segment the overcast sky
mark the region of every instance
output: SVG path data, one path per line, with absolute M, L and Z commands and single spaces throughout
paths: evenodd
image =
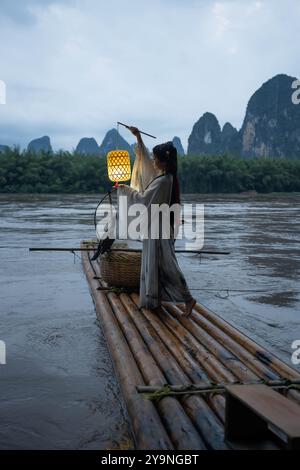
M 18 144 L 24 147 L 31 139 L 49 134 L 54 149 L 64 148 L 72 150 L 82 136 L 95 137 L 100 144 L 107 130 L 115 126 L 117 120 L 134 125 L 158 137 L 157 141 L 145 137 L 145 144 L 150 147 L 159 142 L 169 140 L 178 134 L 185 148 L 193 125 L 205 111 L 211 111 L 218 117 L 221 127 L 227 120 L 240 129 L 249 97 L 262 83 L 278 73 L 285 73 L 299 78 L 300 30 L 300 0 L 226 0 L 222 1 L 198 0 L 61 0 L 0 0 L 0 79 L 5 81 L 7 89 L 7 104 L 0 106 L 0 144 Z M 131 143 L 134 137 L 125 129 L 120 132 Z

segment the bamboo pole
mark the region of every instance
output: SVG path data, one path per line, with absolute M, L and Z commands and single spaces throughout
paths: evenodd
M 191 355 L 196 359 L 206 372 L 209 378 L 213 381 L 226 381 L 233 384 L 236 380 L 236 377 L 220 362 L 218 358 L 207 349 L 199 338 L 196 338 L 188 331 L 174 318 L 166 311 L 161 310 L 157 314 L 161 321 L 163 321 L 173 333 L 182 343 Z
M 226 401 L 224 395 L 220 394 L 215 394 L 213 395 L 208 397 L 208 401 L 212 408 L 215 412 L 223 424 L 225 424 L 225 411 Z
M 238 343 L 253 355 L 253 357 L 259 359 L 262 363 L 267 365 L 272 370 L 278 373 L 280 377 L 291 380 L 300 378 L 300 374 L 295 370 L 279 359 L 272 353 L 261 346 L 245 334 L 236 329 L 225 320 L 213 312 L 203 305 L 196 304 L 195 309 L 198 314 L 198 319 L 201 315 L 217 326 L 225 332 Z M 299 404 L 300 404 L 300 393 L 295 390 L 289 390 L 285 392 L 286 397 L 291 399 Z
M 246 334 L 242 333 L 231 325 L 225 320 L 213 312 L 203 305 L 196 304 L 194 308 L 198 314 L 194 317 L 200 319 L 201 315 L 211 322 L 213 324 L 217 326 L 225 333 L 226 333 L 255 357 L 265 364 L 284 378 L 295 379 L 300 378 L 300 374 L 295 370 L 276 357 L 274 354 L 268 351 L 250 338 Z
M 192 345 L 187 345 L 182 341 L 185 337 L 185 332 L 180 332 L 175 336 L 174 325 L 167 325 L 165 327 L 166 314 L 165 310 L 160 309 L 161 315 L 152 312 L 149 309 L 143 308 L 142 311 L 151 324 L 155 327 L 158 334 L 166 343 L 168 348 L 172 351 L 175 357 L 181 359 L 182 357 L 182 348 L 191 357 L 195 358 L 205 371 L 209 379 L 216 382 L 227 381 L 234 383 L 235 378 L 225 367 L 199 343 Z M 224 397 L 218 394 L 217 393 L 207 399 L 212 405 L 214 410 L 223 423 L 224 422 L 225 412 L 225 401 Z M 167 343 L 165 339 L 169 337 L 162 334 L 167 326 L 172 333 L 170 339 Z M 139 299 L 138 295 L 133 293 L 131 297 L 137 306 Z M 172 343 L 177 345 L 179 343 L 180 345 L 178 350 L 172 348 Z M 204 379 L 207 383 L 207 378 Z
M 227 351 L 228 350 L 212 338 L 206 331 L 202 329 L 192 321 L 183 317 L 181 311 L 175 306 L 169 303 L 165 303 L 164 305 L 168 311 L 169 311 L 177 318 L 170 317 L 171 326 L 173 323 L 173 329 L 175 324 L 176 320 L 191 333 L 194 337 L 199 339 L 204 346 L 217 358 L 224 367 L 228 367 L 228 362 L 231 368 L 227 370 L 240 380 L 250 380 L 254 381 L 259 378 L 249 368 L 238 359 Z M 224 423 L 225 418 L 224 409 L 225 405 L 225 401 L 224 397 L 214 395 L 209 397 L 209 401 L 220 418 Z M 269 379 L 274 379 L 278 377 L 270 374 L 269 374 Z M 224 378 L 219 377 L 220 381 L 224 381 Z
M 132 320 L 127 314 L 125 309 L 122 303 L 116 294 L 110 293 L 108 296 L 111 306 L 131 349 L 138 366 L 142 373 L 146 383 L 163 386 L 166 382 L 166 377 L 159 367 L 153 356 L 145 343 L 142 339 L 138 330 Z M 158 402 L 157 407 L 174 445 L 176 449 L 183 450 L 202 450 L 206 448 L 203 440 L 187 415 L 179 401 L 173 398 L 166 397 Z
M 230 373 L 234 375 L 234 381 L 237 377 L 240 380 L 254 380 L 258 377 L 236 357 L 220 344 L 204 330 L 201 328 L 190 319 L 184 318 L 180 309 L 176 306 L 171 304 L 166 307 L 169 313 L 171 322 L 173 323 L 177 321 L 187 331 L 195 338 L 199 340 L 206 347 L 208 351 L 215 356 L 226 369 L 230 370 Z M 171 317 L 170 312 L 173 316 Z
M 291 380 L 300 378 L 300 374 L 294 369 L 278 358 L 272 353 L 268 351 L 246 335 L 235 328 L 222 318 L 203 305 L 196 304 L 195 309 L 198 314 L 198 318 L 202 316 L 225 332 L 246 350 L 252 354 L 253 358 L 257 358 L 263 364 L 267 365 L 271 370 L 276 372 L 281 377 L 285 379 L 291 379 Z M 284 393 L 288 399 L 289 398 L 300 404 L 300 393 L 295 390 L 288 390 Z
M 139 133 L 142 134 L 149 136 L 156 139 L 156 137 L 143 131 L 140 131 L 139 129 Z M 130 127 L 132 127 L 128 125 L 118 121 L 117 124 L 121 125 L 125 127 L 130 130 Z
M 156 360 L 160 365 L 169 382 L 175 382 L 179 380 L 184 383 L 188 383 L 188 375 L 181 369 L 177 370 L 176 374 L 173 373 L 174 367 L 170 367 L 170 362 L 177 362 L 161 341 L 154 329 L 150 329 L 151 324 L 141 314 L 139 309 L 127 294 L 121 294 L 120 297 L 124 306 L 134 322 L 145 342 L 148 346 Z M 186 396 L 181 401 L 194 424 L 198 429 L 209 448 L 218 449 L 225 449 L 229 447 L 224 442 L 224 431 L 219 420 L 201 397 L 196 397 Z M 156 346 L 159 344 L 159 348 Z
M 208 383 L 208 377 L 205 371 L 200 365 L 190 354 L 181 342 L 158 318 L 151 310 L 144 309 L 142 313 L 148 322 L 145 322 L 145 327 L 150 327 L 155 330 L 155 334 L 157 335 L 157 340 L 162 342 L 174 357 L 179 365 L 184 370 L 191 381 L 195 383 L 201 382 Z
M 90 247 L 81 246 L 83 247 L 30 247 L 28 251 L 35 252 L 72 252 L 70 253 L 77 252 L 82 252 L 97 251 L 98 246 L 94 245 Z M 177 253 L 182 253 L 189 254 L 187 253 L 198 254 L 206 254 L 227 255 L 231 253 L 224 251 L 202 250 L 190 250 L 178 249 L 174 251 Z M 141 254 L 141 249 L 137 248 L 111 248 L 107 251 L 124 252 L 140 252 Z
M 173 449 L 173 446 L 165 430 L 160 418 L 154 405 L 148 401 L 142 400 L 136 389 L 136 385 L 144 383 L 142 376 L 137 366 L 132 354 L 113 314 L 106 296 L 101 292 L 97 291 L 98 281 L 93 279 L 94 273 L 90 264 L 87 253 L 83 253 L 82 259 L 83 265 L 91 291 L 96 309 L 97 315 L 102 325 L 112 359 L 115 366 L 115 370 L 121 386 L 131 421 L 136 443 L 138 449 Z
M 258 377 L 267 380 L 275 380 L 280 379 L 278 375 L 268 368 L 251 354 L 234 341 L 225 333 L 219 329 L 202 317 L 193 313 L 190 321 L 183 317 L 183 315 L 178 313 L 178 310 L 173 309 L 173 311 L 179 321 L 193 334 L 201 338 L 202 340 L 207 346 L 225 365 L 227 361 L 230 363 L 230 368 L 240 380 L 254 380 Z
M 300 405 L 300 393 L 298 391 L 294 390 L 288 390 L 285 394 L 287 398 L 288 398 L 294 401 Z
M 182 394 L 197 393 L 202 394 L 208 394 L 216 391 L 220 391 L 225 392 L 227 386 L 232 384 L 220 383 L 219 384 L 211 383 L 205 384 L 201 383 L 188 385 L 187 384 L 169 385 L 161 387 L 150 385 L 142 386 L 138 386 L 137 389 L 139 393 L 147 394 L 148 398 L 155 398 L 155 395 L 157 392 L 160 396 L 164 396 Z M 298 380 L 292 382 L 283 380 L 274 380 L 265 382 L 261 381 L 247 382 L 243 382 L 243 385 L 254 385 L 263 384 L 268 386 L 277 390 L 286 389 L 292 386 L 299 387 L 300 381 Z M 148 395 L 154 394 L 153 397 Z
M 208 406 L 202 397 L 189 395 L 185 396 L 181 401 L 185 411 L 202 436 L 206 443 L 211 448 L 222 448 L 218 446 L 224 446 L 223 439 L 223 429 L 221 423 L 216 419 L 215 412 L 224 421 L 224 408 L 225 400 L 223 396 L 219 395 L 215 395 L 208 400 L 212 406 L 213 410 Z M 121 301 L 124 306 L 127 313 L 131 312 L 132 325 L 134 324 L 137 332 L 139 332 L 151 353 L 156 360 L 157 364 L 161 365 L 162 359 L 158 349 L 155 357 L 151 344 L 161 342 L 161 338 L 156 337 L 154 341 L 152 335 L 155 327 L 150 335 L 145 325 L 153 322 L 149 321 L 145 313 L 149 309 L 142 309 L 143 316 L 135 304 L 134 310 L 132 306 L 137 299 L 136 293 L 132 295 L 133 303 L 127 294 L 120 294 Z M 178 361 L 178 352 L 175 360 L 179 365 L 179 369 L 175 369 L 180 376 L 182 382 L 188 381 L 188 376 Z M 162 374 L 171 377 L 174 372 L 174 368 L 170 370 L 167 366 L 167 361 L 162 368 Z M 137 357 L 139 366 L 144 374 L 146 369 L 142 367 L 143 357 L 140 352 Z M 166 314 L 166 310 L 161 309 L 158 313 L 159 322 L 166 324 L 166 318 L 161 319 L 161 315 Z M 140 318 L 144 318 L 145 321 L 148 320 L 144 325 L 137 325 L 137 316 L 136 311 L 138 311 Z M 191 364 L 187 359 L 189 354 L 194 353 L 193 349 L 187 348 L 188 354 L 186 357 L 185 365 Z M 193 343 L 190 338 L 196 339 L 189 330 L 188 340 Z M 174 339 L 174 332 L 170 330 L 170 325 L 166 325 L 169 331 Z M 182 341 L 182 338 L 175 334 L 178 342 Z M 170 352 L 167 347 L 166 352 L 170 358 Z M 218 367 L 216 376 L 219 376 L 220 369 Z M 198 324 L 196 325 L 200 330 L 204 330 Z M 176 322 L 184 329 L 180 321 Z M 129 334 L 129 344 L 132 344 Z M 150 374 L 151 366 L 147 368 Z M 221 344 L 221 348 L 226 349 Z M 219 353 L 223 350 L 218 349 Z M 184 340 L 187 340 L 185 334 Z M 171 315 L 168 311 L 167 315 Z M 119 297 L 115 296 L 116 300 Z M 153 312 L 150 311 L 153 317 Z M 183 341 L 183 346 L 186 346 Z M 194 342 L 193 346 L 197 345 Z M 160 348 L 160 353 L 163 351 Z M 211 439 L 211 432 L 213 437 Z M 190 321 L 185 319 L 184 321 Z M 160 412 L 162 416 L 162 410 Z M 215 342 L 217 341 L 213 338 Z

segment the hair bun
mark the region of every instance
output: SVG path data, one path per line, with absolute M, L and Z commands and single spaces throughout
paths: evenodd
M 167 148 L 166 153 L 168 156 L 170 153 L 174 148 L 173 143 L 172 141 L 167 141 L 169 142 L 165 142 L 167 143 L 165 144 Z

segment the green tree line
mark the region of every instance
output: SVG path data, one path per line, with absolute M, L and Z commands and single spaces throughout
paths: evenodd
M 106 158 L 97 156 L 84 155 L 62 151 L 54 153 L 44 153 L 22 152 L 17 148 L 0 151 L 0 193 L 104 193 L 112 184 L 108 179 L 107 173 Z M 300 192 L 300 160 L 280 158 L 239 158 L 226 155 L 222 156 L 188 156 L 178 158 L 178 171 L 182 193 L 237 193 L 249 190 L 255 190 L 260 193 L 277 192 Z

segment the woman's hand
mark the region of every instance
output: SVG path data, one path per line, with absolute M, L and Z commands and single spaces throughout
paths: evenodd
M 137 137 L 141 136 L 140 135 L 140 132 L 138 128 L 133 126 L 130 126 L 128 127 L 129 129 L 133 134 L 134 135 Z
M 118 184 L 118 188 L 121 190 L 125 190 L 125 192 L 127 187 L 128 189 L 128 185 L 124 184 Z

